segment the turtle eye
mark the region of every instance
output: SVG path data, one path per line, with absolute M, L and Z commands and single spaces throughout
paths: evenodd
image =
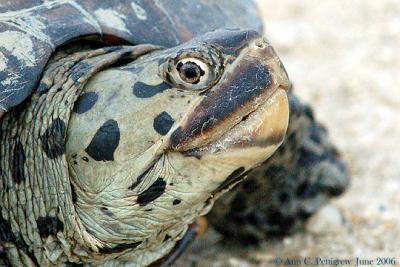
M 206 62 L 201 59 L 193 57 L 188 57 L 177 60 L 172 69 L 170 76 L 175 84 L 179 87 L 183 89 L 202 90 L 208 87 L 214 78 L 214 74 L 210 67 Z
M 177 88 L 182 89 L 198 91 L 205 91 L 215 84 L 219 79 L 223 70 L 223 59 L 218 50 L 212 47 L 202 48 L 203 49 L 195 48 L 178 51 L 177 55 L 170 58 L 160 66 L 161 76 L 166 82 Z
M 208 65 L 198 59 L 192 58 L 188 58 L 178 61 L 178 62 L 176 66 L 176 69 L 178 73 L 181 80 L 186 83 L 193 84 L 198 84 L 202 82 L 203 80 L 207 80 L 209 75 L 209 70 L 210 72 Z

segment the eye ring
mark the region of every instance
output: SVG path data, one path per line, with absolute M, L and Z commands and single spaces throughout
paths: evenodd
M 211 46 L 207 46 L 206 48 L 202 47 L 202 48 L 197 47 L 179 50 L 173 57 L 171 57 L 161 66 L 162 76 L 166 82 L 177 88 L 186 90 L 203 91 L 209 88 L 218 81 L 223 71 L 223 59 L 219 50 Z
M 201 80 L 203 76 L 208 75 L 209 69 L 209 67 L 201 61 L 197 59 L 193 58 L 187 58 L 179 61 L 176 65 L 176 69 L 180 77 L 184 82 L 192 84 L 198 84 Z

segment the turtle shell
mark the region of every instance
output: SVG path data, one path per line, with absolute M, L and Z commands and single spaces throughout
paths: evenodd
M 107 43 L 116 44 L 123 43 L 140 44 L 147 43 L 169 47 L 173 46 L 190 39 L 199 34 L 214 30 L 218 28 L 240 28 L 261 31 L 262 25 L 253 0 L 172 0 L 168 1 L 148 0 L 122 0 L 118 1 L 88 0 L 84 1 L 72 0 L 51 1 L 47 0 L 8 0 L 0 2 L 0 115 L 22 102 L 33 92 L 37 85 L 46 64 L 53 52 L 59 47 L 67 43 L 84 37 L 93 36 Z

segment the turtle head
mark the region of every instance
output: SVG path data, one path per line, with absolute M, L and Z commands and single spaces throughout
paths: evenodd
M 182 237 L 188 226 L 198 215 L 208 212 L 217 196 L 234 185 L 244 173 L 267 159 L 282 143 L 288 123 L 288 109 L 287 92 L 289 81 L 281 62 L 268 42 L 254 31 L 220 30 L 198 37 L 177 47 L 151 52 L 131 62 L 121 64 L 95 74 L 86 85 L 83 93 L 76 103 L 68 125 L 66 151 L 72 185 L 77 196 L 76 210 L 85 228 L 103 245 L 112 248 L 122 243 L 136 244 L 137 250 L 167 248 Z
M 254 31 L 216 31 L 199 37 L 177 49 L 163 65 L 163 75 L 164 79 L 178 88 L 192 92 L 197 95 L 192 104 L 181 118 L 168 133 L 168 153 L 178 155 L 184 163 L 180 166 L 180 170 L 187 169 L 187 175 L 193 172 L 193 166 L 202 165 L 207 166 L 207 173 L 200 173 L 196 180 L 203 180 L 203 185 L 208 184 L 213 198 L 220 193 L 229 189 L 242 179 L 246 172 L 272 155 L 282 142 L 287 129 L 289 116 L 287 94 L 289 86 L 289 80 L 286 72 L 280 60 L 267 40 Z
M 287 74 L 281 62 L 268 42 L 253 31 L 217 31 L 205 35 L 194 40 L 181 50 L 178 51 L 176 56 L 169 60 L 163 73 L 165 78 L 177 87 L 181 87 L 187 90 L 197 91 L 199 95 L 196 102 L 172 132 L 170 138 L 170 145 L 172 150 L 184 152 L 188 155 L 201 156 L 211 154 L 219 154 L 234 150 L 243 152 L 243 150 L 251 147 L 264 149 L 281 143 L 286 132 L 288 117 L 288 106 L 286 94 L 289 86 Z

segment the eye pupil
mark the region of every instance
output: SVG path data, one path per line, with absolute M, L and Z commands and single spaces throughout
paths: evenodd
M 203 76 L 204 72 L 199 65 L 193 62 L 189 61 L 188 61 L 184 63 L 180 62 L 177 66 L 177 69 L 182 80 L 189 83 L 194 84 L 198 83 L 200 80 L 201 76 Z
M 199 75 L 198 70 L 195 66 L 190 66 L 186 68 L 184 68 L 184 75 L 189 78 L 195 78 Z

